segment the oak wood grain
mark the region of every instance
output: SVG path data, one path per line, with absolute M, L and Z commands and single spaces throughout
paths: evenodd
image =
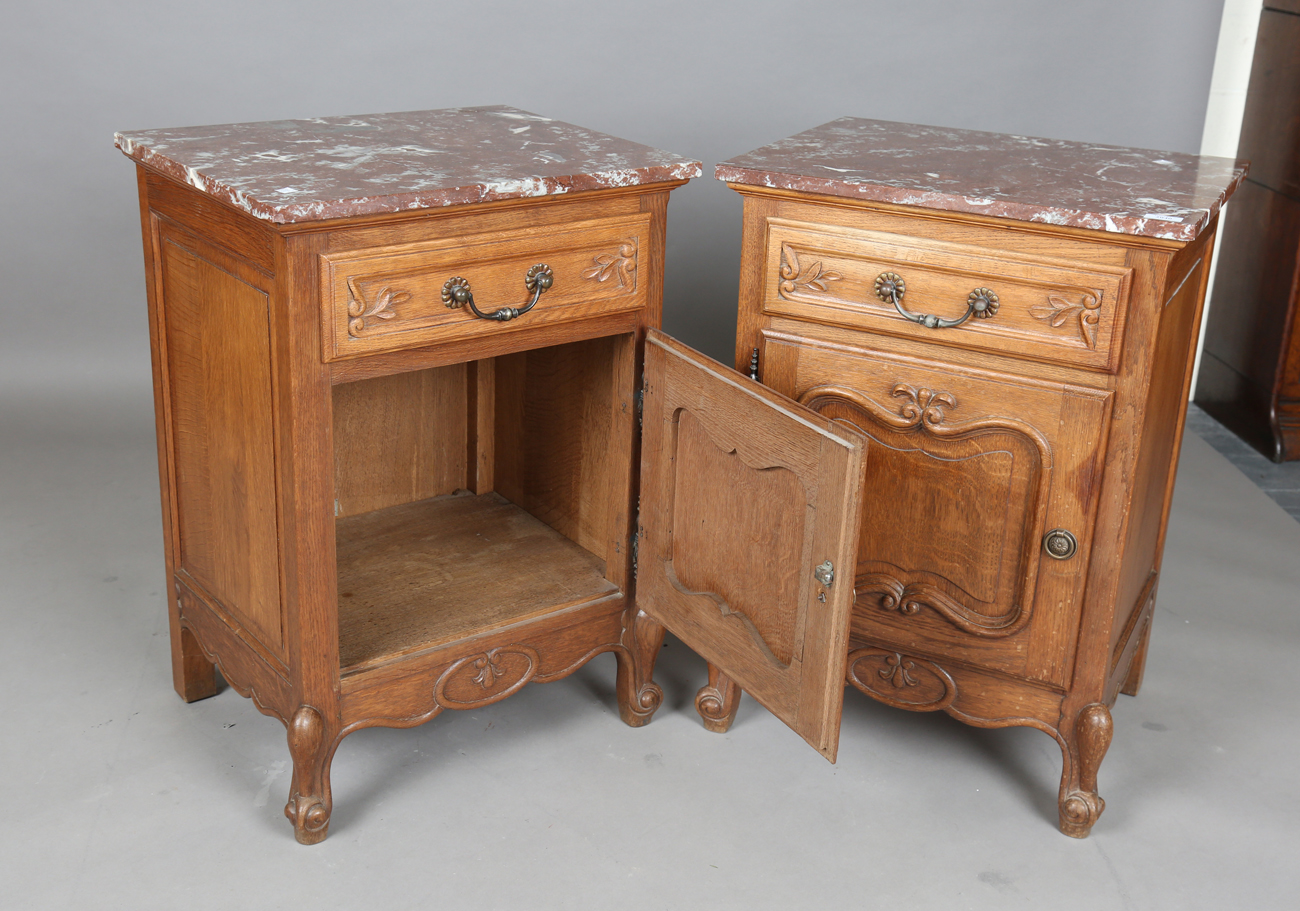
M 342 668 L 351 670 L 480 633 L 502 625 L 603 597 L 618 590 L 604 578 L 604 563 L 496 493 L 479 496 L 445 496 L 338 520 L 337 537 L 339 588 L 339 651 Z

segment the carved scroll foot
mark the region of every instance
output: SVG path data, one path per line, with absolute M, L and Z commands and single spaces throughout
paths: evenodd
M 740 702 L 741 690 L 727 675 L 710 663 L 708 666 L 709 684 L 698 691 L 695 701 L 695 706 L 701 717 L 705 728 L 716 733 L 726 733 L 734 721 Z
M 663 691 L 652 679 L 654 667 L 665 636 L 664 628 L 642 611 L 630 607 L 626 616 L 622 641 L 625 648 L 616 652 L 617 664 L 617 699 L 621 718 L 628 726 L 637 727 L 647 724 L 662 703 Z
M 218 690 L 215 665 L 206 657 L 192 631 L 180 624 L 179 618 L 172 617 L 172 664 L 174 689 L 186 703 L 191 703 L 215 695 Z
M 329 776 L 334 747 L 334 734 L 329 731 L 320 712 L 309 706 L 300 706 L 288 725 L 288 742 L 294 765 L 290 796 L 285 808 L 285 816 L 293 823 L 297 842 L 307 845 L 316 844 L 326 839 L 332 806 Z
M 1097 777 L 1100 764 L 1111 742 L 1113 726 L 1109 709 L 1104 705 L 1095 703 L 1085 707 L 1079 714 L 1072 732 L 1065 737 L 1064 758 L 1064 770 L 1059 800 L 1060 829 L 1063 833 L 1076 838 L 1086 838 L 1106 805 L 1097 792 Z
M 1140 641 L 1135 651 L 1124 682 L 1121 687 L 1121 693 L 1132 696 L 1137 696 L 1140 690 L 1144 674 L 1147 652 L 1150 639 L 1152 620 L 1148 620 Z

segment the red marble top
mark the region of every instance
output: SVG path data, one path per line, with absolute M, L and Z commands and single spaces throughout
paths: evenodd
M 716 178 L 734 183 L 883 202 L 1182 241 L 1192 240 L 1206 227 L 1245 176 L 1247 161 L 844 117 L 719 164 L 715 170 Z
M 509 107 L 489 106 L 414 112 L 277 121 L 119 133 L 114 144 L 134 160 L 262 218 L 277 223 L 289 223 L 672 181 L 701 175 L 700 162 Z

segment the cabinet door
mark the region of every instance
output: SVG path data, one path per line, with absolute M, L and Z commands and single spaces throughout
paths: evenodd
M 860 430 L 871 442 L 864 475 L 871 500 L 864 511 L 855 581 L 858 603 L 852 629 L 857 639 L 909 653 L 948 658 L 1060 686 L 1068 683 L 1086 580 L 1112 395 L 1107 391 L 862 350 L 830 349 L 805 339 L 768 339 L 767 363 L 788 365 L 780 387 L 820 414 Z M 1051 551 L 1055 541 L 1070 545 L 1058 554 Z
M 863 484 L 864 438 L 652 330 L 646 343 L 637 605 L 722 671 L 833 762 L 837 750 Z

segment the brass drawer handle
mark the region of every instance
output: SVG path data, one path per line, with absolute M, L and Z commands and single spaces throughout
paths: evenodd
M 526 274 L 524 281 L 527 290 L 533 294 L 531 299 L 523 308 L 503 307 L 489 313 L 481 312 L 475 304 L 469 281 L 459 276 L 449 279 L 444 285 L 441 292 L 442 301 L 449 308 L 458 308 L 466 304 L 477 318 L 498 321 L 509 321 L 528 312 L 536 305 L 542 294 L 553 285 L 554 280 L 553 273 L 549 265 L 539 263 L 530 268 Z
M 904 279 L 895 272 L 883 272 L 875 280 L 875 292 L 880 299 L 893 305 L 900 315 L 907 319 L 932 329 L 948 328 L 959 326 L 972 316 L 985 319 L 996 315 L 999 305 L 998 295 L 989 288 L 978 287 L 968 295 L 966 313 L 959 318 L 954 319 L 942 318 L 934 315 L 913 313 L 902 307 L 902 299 L 906 289 Z

